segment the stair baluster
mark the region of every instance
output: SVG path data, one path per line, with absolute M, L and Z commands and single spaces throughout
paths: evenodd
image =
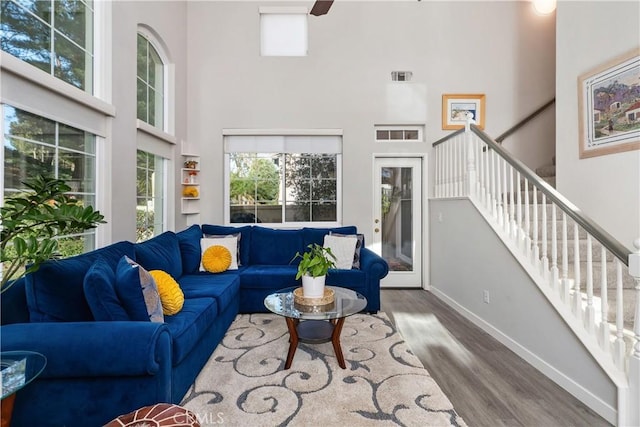
M 490 156 L 490 210 L 493 217 L 495 218 L 497 214 L 496 211 L 496 204 L 497 206 L 496 199 L 496 155 L 494 150 L 489 150 Z
M 616 337 L 614 345 L 614 361 L 618 368 L 624 370 L 624 365 L 626 349 L 626 345 L 624 341 L 623 306 L 623 290 L 622 267 L 621 261 L 617 259 L 615 260 L 616 266 Z
M 528 259 L 531 255 L 531 248 L 530 225 L 530 215 L 529 188 L 529 182 L 525 177 L 523 181 L 525 190 L 524 201 L 524 226 L 525 224 L 524 233 L 524 238 L 522 242 L 524 246 L 523 252 Z
M 562 275 L 561 296 L 564 303 L 569 304 L 569 296 L 570 285 L 568 277 L 568 266 L 567 225 L 567 219 L 566 214 L 563 210 L 562 215 Z
M 521 181 L 521 177 L 520 172 L 516 171 L 516 200 L 516 235 L 515 235 L 517 247 L 520 249 L 522 248 L 521 242 L 523 237 L 522 224 L 522 200 Z
M 605 352 L 609 353 L 611 350 L 611 331 L 608 319 L 608 291 L 607 268 L 607 264 L 601 261 L 601 305 L 602 319 L 599 332 L 599 339 L 601 347 Z M 602 259 L 606 259 L 606 247 L 601 243 L 601 255 Z
M 574 284 L 573 289 L 574 293 L 573 296 L 573 309 L 574 315 L 582 321 L 582 297 L 580 289 L 581 283 L 580 261 L 579 246 L 580 242 L 578 238 L 579 232 L 578 224 L 574 222 L 574 228 L 573 226 L 574 233 L 573 237 L 574 243 L 574 277 L 573 282 Z
M 550 283 L 553 290 L 560 292 L 558 287 L 559 281 L 558 257 L 557 244 L 557 220 L 556 207 L 554 203 L 551 203 L 552 217 L 551 223 L 552 225 L 551 238 L 552 236 L 552 245 L 551 247 L 552 251 L 551 260 L 552 264 L 551 273 L 551 279 Z
M 593 302 L 593 276 L 592 253 L 592 238 L 590 234 L 587 234 L 586 260 L 587 264 L 586 269 L 586 282 L 587 302 L 587 306 L 585 312 L 585 326 L 590 335 L 594 334 L 595 316 L 595 310 Z
M 549 276 L 549 263 L 548 254 L 547 221 L 546 194 L 542 193 L 541 207 L 542 211 L 542 247 L 541 268 L 542 274 L 545 280 L 548 280 Z
M 533 220 L 533 230 L 532 234 L 533 238 L 533 249 L 531 253 L 531 261 L 537 270 L 539 267 L 539 257 L 540 257 L 538 241 L 538 219 L 537 188 L 533 185 Z
M 503 160 L 503 168 L 502 166 L 503 171 L 502 175 L 503 185 L 503 192 L 502 196 L 503 202 L 503 227 L 508 236 L 510 233 L 510 224 L 508 200 L 507 174 L 507 166 L 508 168 L 507 162 Z

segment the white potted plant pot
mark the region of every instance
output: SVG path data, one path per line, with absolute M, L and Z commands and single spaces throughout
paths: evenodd
M 324 296 L 325 280 L 326 276 L 313 277 L 305 274 L 302 277 L 303 297 L 308 298 L 320 298 Z

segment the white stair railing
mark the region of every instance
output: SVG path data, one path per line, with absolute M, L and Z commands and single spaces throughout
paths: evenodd
M 575 206 L 523 164 L 513 157 L 469 120 L 464 128 L 433 144 L 435 155 L 435 198 L 469 197 L 482 212 L 522 256 L 540 275 L 542 284 L 565 305 L 575 318 L 567 321 L 601 365 L 619 385 L 618 425 L 640 425 L 640 290 L 640 238 L 635 243 L 635 253 L 628 249 L 586 216 Z M 632 304 L 626 304 L 626 314 L 624 300 L 631 298 Z

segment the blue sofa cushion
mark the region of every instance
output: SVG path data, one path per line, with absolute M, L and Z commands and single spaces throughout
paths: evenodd
M 126 321 L 131 320 L 120 301 L 116 293 L 115 286 L 116 278 L 112 267 L 102 259 L 98 259 L 90 268 L 84 278 L 84 291 L 87 302 L 96 321 Z
M 191 298 L 212 297 L 216 299 L 219 311 L 223 312 L 226 308 L 230 306 L 233 300 L 238 299 L 240 284 L 240 279 L 237 271 L 233 272 L 228 272 L 213 274 L 205 272 L 200 272 L 199 274 L 187 275 L 183 275 L 179 280 L 180 286 L 186 298 Z
M 26 276 L 26 292 L 31 322 L 70 321 L 90 321 L 94 319 L 84 294 L 83 284 L 85 275 L 94 262 L 101 258 L 114 268 L 124 254 L 135 260 L 134 243 L 123 241 L 77 256 L 60 260 L 50 260 L 43 263 L 37 271 Z
M 322 246 L 324 242 L 324 236 L 330 233 L 335 233 L 347 235 L 357 234 L 357 227 L 353 226 L 343 226 L 345 227 L 323 228 L 312 228 L 306 227 L 302 229 L 303 237 L 303 245 L 305 249 L 310 244 L 316 243 Z
M 255 226 L 252 232 L 252 239 L 250 255 L 251 265 L 287 265 L 291 264 L 296 265 L 299 263 L 299 258 L 292 261 L 297 252 L 302 252 L 306 249 L 303 243 L 303 234 L 301 230 L 285 230 L 273 229 Z
M 136 261 L 147 270 L 161 270 L 166 272 L 174 278 L 178 278 L 183 274 L 182 259 L 178 238 L 174 232 L 167 231 L 146 241 L 139 243 L 135 245 Z
M 130 319 L 134 321 L 144 321 L 163 322 L 164 320 L 161 302 L 155 282 L 150 273 L 129 258 L 124 256 L 119 262 L 116 268 L 115 277 L 115 290 L 122 304 Z
M 241 233 L 240 244 L 240 249 L 239 253 L 240 257 L 240 265 L 246 266 L 250 264 L 250 253 L 252 230 L 252 226 L 244 226 L 238 227 L 203 224 L 202 227 L 202 232 L 204 236 L 209 235 L 218 235 L 223 236 L 232 234 Z
M 276 290 L 288 287 L 300 285 L 300 280 L 296 281 L 295 277 L 297 272 L 297 266 L 291 265 L 275 266 L 277 265 L 252 265 L 242 272 L 240 276 L 240 284 L 241 288 L 267 289 Z
M 165 316 L 165 321 L 170 331 L 173 340 L 172 349 L 172 362 L 173 366 L 179 365 L 204 335 L 206 335 L 206 330 L 211 327 L 215 323 L 218 312 L 217 304 L 215 298 L 191 298 L 185 300 L 182 310 L 175 315 L 169 316 Z
M 182 262 L 182 274 L 191 274 L 196 273 L 199 269 L 201 258 L 201 251 L 200 240 L 203 236 L 202 231 L 199 225 L 195 224 L 190 227 L 180 232 L 176 233 L 178 239 Z
M 330 285 L 337 286 L 359 291 L 364 290 L 367 285 L 366 280 L 366 274 L 364 271 L 355 269 L 348 270 L 334 269 L 330 269 L 326 277 L 326 285 Z M 361 293 L 366 293 L 366 291 L 361 291 Z

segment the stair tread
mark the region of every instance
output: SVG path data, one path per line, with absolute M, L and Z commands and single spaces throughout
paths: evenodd
M 543 177 L 552 177 L 556 176 L 556 166 L 552 164 L 553 165 L 547 165 L 537 168 L 535 172 L 538 176 Z

